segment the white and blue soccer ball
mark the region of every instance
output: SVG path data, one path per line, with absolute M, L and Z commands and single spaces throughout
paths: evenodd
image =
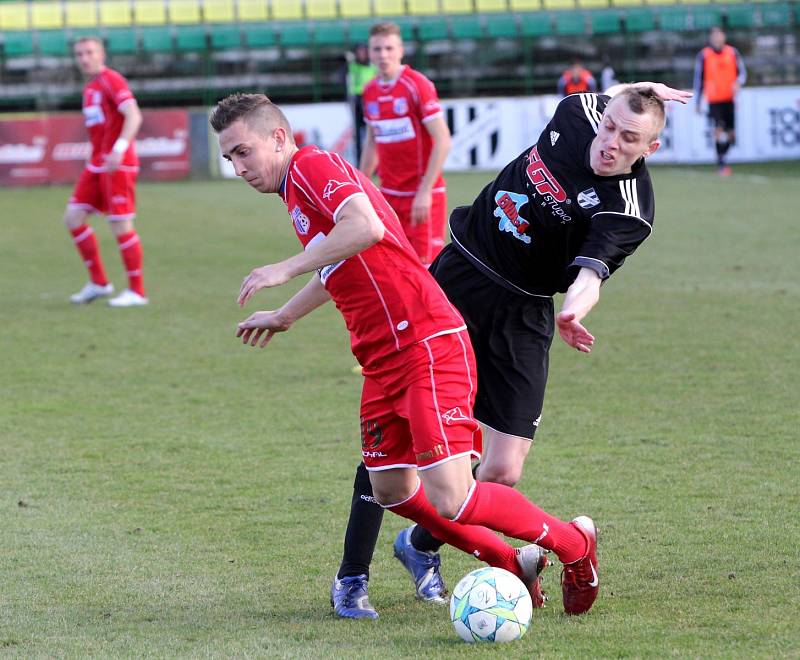
M 532 613 L 532 601 L 527 589 L 520 579 L 513 574 L 503 569 L 492 567 L 485 567 L 470 572 L 460 580 L 453 590 L 450 601 L 450 617 L 456 631 L 462 639 L 468 642 L 507 642 L 517 640 L 524 635 L 530 624 Z

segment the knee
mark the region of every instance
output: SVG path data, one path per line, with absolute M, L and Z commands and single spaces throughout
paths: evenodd
M 393 487 L 386 487 L 376 486 L 374 482 L 372 485 L 372 492 L 376 501 L 380 506 L 385 507 L 396 505 L 408 499 L 414 494 L 414 490 L 395 486 Z
M 466 493 L 459 493 L 451 491 L 428 493 L 428 498 L 439 516 L 451 520 L 457 516 L 466 498 Z
M 480 481 L 486 481 L 501 484 L 506 486 L 513 487 L 517 484 L 521 477 L 522 469 L 522 465 L 504 464 L 499 465 L 483 464 L 478 468 L 477 477 Z

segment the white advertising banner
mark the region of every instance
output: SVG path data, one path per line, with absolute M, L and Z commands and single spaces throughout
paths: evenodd
M 446 171 L 499 170 L 535 142 L 561 99 L 554 95 L 531 97 L 459 99 L 441 101 L 453 133 L 452 149 L 445 164 Z M 737 99 L 736 108 L 737 143 L 728 154 L 730 162 L 747 162 L 788 159 L 800 159 L 800 87 L 744 88 Z M 711 127 L 705 113 L 699 114 L 693 101 L 685 106 L 673 103 L 667 104 L 667 125 L 662 135 L 662 147 L 649 160 L 655 163 L 715 163 L 715 155 Z M 353 160 L 351 115 L 348 104 L 332 103 L 282 106 L 301 144 L 313 143 Z M 224 176 L 234 176 L 229 164 L 221 160 L 220 169 Z

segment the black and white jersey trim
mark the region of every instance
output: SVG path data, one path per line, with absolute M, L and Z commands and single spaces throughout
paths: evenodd
M 606 263 L 595 258 L 583 256 L 577 256 L 572 263 L 571 266 L 575 266 L 588 268 L 596 272 L 599 277 L 604 280 L 610 276 L 610 270 Z
M 632 218 L 640 222 L 646 226 L 652 233 L 652 224 L 643 218 L 638 216 L 631 215 L 631 214 L 612 211 L 602 211 L 593 215 L 592 218 L 602 215 L 618 215 Z
M 585 115 L 595 133 L 597 133 L 599 124 L 602 119 L 602 113 L 598 111 L 597 106 L 598 96 L 595 94 L 589 94 L 581 93 L 579 96 Z
M 626 179 L 619 182 L 621 195 L 625 203 L 625 214 L 632 215 L 638 217 L 642 217 L 639 209 L 638 192 L 635 179 Z

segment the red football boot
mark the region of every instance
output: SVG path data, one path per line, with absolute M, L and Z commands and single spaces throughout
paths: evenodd
M 596 527 L 592 519 L 586 516 L 578 516 L 570 522 L 587 540 L 587 551 L 583 558 L 577 561 L 564 565 L 561 578 L 564 611 L 568 614 L 573 615 L 585 613 L 591 608 L 598 595 L 599 587 L 599 580 L 597 570 L 598 565 L 596 553 L 597 547 L 597 538 Z

